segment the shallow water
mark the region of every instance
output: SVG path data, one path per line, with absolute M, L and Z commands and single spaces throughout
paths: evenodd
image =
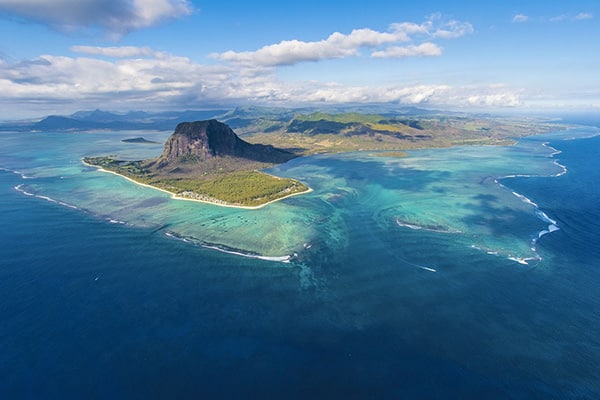
M 367 153 L 315 156 L 295 160 L 271 169 L 271 173 L 298 178 L 315 190 L 256 210 L 242 210 L 171 199 L 168 195 L 80 164 L 83 156 L 114 154 L 132 159 L 157 156 L 162 146 L 119 142 L 140 133 L 5 133 L 0 139 L 0 200 L 2 241 L 0 279 L 2 289 L 0 343 L 0 396 L 4 398 L 193 396 L 216 395 L 399 397 L 456 398 L 594 398 L 600 396 L 600 344 L 595 334 L 600 326 L 598 286 L 600 282 L 598 236 L 600 216 L 596 158 L 600 143 L 595 130 L 587 128 L 524 139 L 512 147 L 466 147 L 412 151 L 403 158 L 375 157 Z M 146 139 L 164 141 L 169 132 L 143 132 Z M 248 258 L 258 256 L 283 257 L 293 255 L 289 263 Z

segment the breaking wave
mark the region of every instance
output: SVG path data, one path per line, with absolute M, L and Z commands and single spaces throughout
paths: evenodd
M 274 256 L 267 256 L 252 252 L 245 251 L 227 246 L 223 245 L 205 242 L 194 238 L 179 235 L 171 231 L 164 232 L 167 237 L 197 246 L 225 253 L 243 257 L 276 262 L 289 263 L 296 255 Z
M 24 189 L 25 184 L 21 184 L 16 186 L 15 185 L 14 189 L 29 197 L 33 197 L 47 201 L 56 204 L 73 209 L 80 210 L 82 210 L 80 208 L 74 205 L 58 200 L 52 198 L 48 196 L 40 195 L 35 193 L 29 192 L 28 191 Z

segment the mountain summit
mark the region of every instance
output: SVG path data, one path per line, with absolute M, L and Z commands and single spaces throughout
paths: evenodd
M 157 161 L 161 167 L 182 161 L 186 162 L 195 161 L 200 162 L 230 157 L 265 163 L 283 163 L 295 157 L 292 153 L 274 147 L 270 145 L 256 144 L 251 144 L 243 140 L 227 125 L 214 119 L 201 121 L 179 123 L 173 134 L 167 139 L 163 152 Z

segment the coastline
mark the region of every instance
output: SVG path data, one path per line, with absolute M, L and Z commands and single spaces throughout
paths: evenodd
M 256 206 L 246 206 L 231 204 L 225 202 L 221 203 L 220 202 L 196 199 L 180 196 L 170 191 L 148 184 L 137 181 L 134 179 L 114 171 L 111 171 L 95 165 L 87 163 L 81 158 L 81 162 L 86 166 L 95 168 L 99 171 L 109 173 L 123 178 L 138 185 L 160 191 L 170 195 L 172 199 L 190 201 L 219 206 L 223 207 L 245 209 L 250 210 L 254 210 L 262 208 L 272 203 L 291 197 L 312 192 L 314 190 L 309 187 L 306 191 L 290 194 L 270 201 Z

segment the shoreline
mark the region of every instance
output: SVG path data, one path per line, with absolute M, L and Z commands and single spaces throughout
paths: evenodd
M 141 186 L 157 190 L 169 194 L 172 199 L 190 201 L 224 207 L 241 209 L 254 210 L 262 208 L 272 203 L 291 197 L 312 192 L 314 190 L 309 187 L 306 191 L 290 194 L 270 201 L 256 206 L 249 206 L 237 205 L 226 203 L 222 203 L 179 196 L 175 193 L 155 186 L 137 181 L 129 177 L 110 170 L 105 169 L 99 166 L 87 163 L 82 158 L 81 161 L 85 166 L 96 168 L 98 171 L 112 174 L 123 178 L 131 182 Z

